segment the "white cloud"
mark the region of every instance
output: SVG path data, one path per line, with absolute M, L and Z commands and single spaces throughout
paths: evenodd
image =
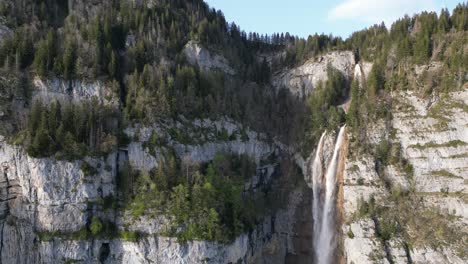
M 379 23 L 384 21 L 388 28 L 391 24 L 391 23 L 407 14 L 410 15 L 426 10 L 427 11 L 436 11 L 438 7 L 433 0 L 344 0 L 343 2 L 332 9 L 328 14 L 329 19 L 334 20 L 341 20 L 360 21 L 368 23 Z

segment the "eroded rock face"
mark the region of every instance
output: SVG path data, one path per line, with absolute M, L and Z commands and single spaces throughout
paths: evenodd
M 393 125 L 397 132 L 397 136 L 400 140 L 406 156 L 414 166 L 415 186 L 418 192 L 438 193 L 442 191 L 468 193 L 466 182 L 468 178 L 468 132 L 466 128 L 468 124 L 468 113 L 464 109 L 468 103 L 468 90 L 461 92 L 452 93 L 446 98 L 441 98 L 436 101 L 420 99 L 413 95 L 409 94 L 401 96 L 399 102 L 401 110 L 395 112 Z
M 356 63 L 354 55 L 351 51 L 340 51 L 338 52 L 331 52 L 317 59 L 318 60 L 312 59 L 298 67 L 283 71 L 274 75 L 272 82 L 273 86 L 277 89 L 285 88 L 291 91 L 291 93 L 299 97 L 307 96 L 317 85 L 321 81 L 327 81 L 327 67 L 330 65 L 340 71 L 344 76 L 349 77 L 353 76 Z
M 380 245 L 380 241 L 378 239 L 375 235 L 375 226 L 373 221 L 369 219 L 359 220 L 361 221 L 354 222 L 347 226 L 343 226 L 343 233 L 348 235 L 348 233 L 353 234 L 352 238 L 347 235 L 345 235 L 344 240 L 344 253 L 347 259 L 347 263 L 373 263 L 371 259 L 373 255 L 383 255 L 383 251 Z M 380 263 L 385 263 L 383 262 L 377 262 Z M 379 260 L 381 257 L 379 256 Z
M 48 159 L 37 159 L 28 157 L 22 148 L 2 143 L 0 147 L 0 174 L 3 178 L 2 180 L 7 189 L 7 205 L 2 206 L 8 208 L 8 213 L 18 218 L 34 223 L 34 229 L 38 231 L 51 231 L 72 232 L 80 230 L 86 223 L 88 203 L 103 197 L 114 194 L 114 182 L 116 173 L 114 153 L 110 155 L 105 159 L 90 159 L 86 161 L 100 171 L 95 175 L 85 175 L 80 169 L 82 161 L 71 162 Z
M 202 71 L 207 72 L 214 70 L 218 70 L 223 72 L 229 75 L 235 75 L 236 71 L 230 66 L 228 60 L 222 56 L 214 53 L 203 47 L 194 41 L 189 41 L 186 45 L 184 49 L 184 53 L 187 58 L 189 63 L 193 65 L 198 65 Z
M 69 102 L 78 103 L 87 100 L 95 99 L 102 104 L 116 107 L 119 103 L 118 92 L 107 84 L 100 81 L 91 82 L 87 82 L 79 80 L 67 81 L 60 79 L 42 80 L 36 77 L 34 80 L 33 100 L 41 99 L 44 102 L 50 102 L 54 100 L 57 100 L 61 102 Z
M 178 122 L 166 124 L 155 125 L 151 127 L 144 127 L 138 126 L 125 130 L 129 137 L 136 137 L 138 140 L 129 144 L 128 149 L 128 159 L 131 165 L 137 168 L 149 171 L 157 166 L 163 159 L 163 154 L 167 151 L 169 147 L 173 148 L 179 157 L 189 159 L 194 162 L 206 162 L 212 160 L 216 154 L 226 152 L 240 154 L 247 154 L 258 163 L 261 158 L 273 152 L 276 148 L 262 139 L 266 136 L 242 127 L 240 124 L 228 119 L 212 121 L 208 119 L 203 120 L 195 120 L 188 125 Z M 187 144 L 182 144 L 171 137 L 170 132 L 174 127 L 183 131 L 187 131 L 189 137 L 196 140 Z M 150 149 L 143 144 L 149 140 L 154 133 L 159 137 L 164 137 L 168 141 L 167 146 L 156 146 Z M 224 132 L 229 138 L 227 139 L 219 139 L 217 135 Z M 192 127 L 188 130 L 186 126 Z
M 452 93 L 445 97 L 423 100 L 410 93 L 403 93 L 392 96 L 396 102 L 393 111 L 394 142 L 401 142 L 403 156 L 411 163 L 414 169 L 413 179 L 408 179 L 400 169 L 392 165 L 386 167 L 382 176 L 377 174 L 373 157 L 358 155 L 347 160 L 343 183 L 343 206 L 345 221 L 342 227 L 345 259 L 346 263 L 389 263 L 389 259 L 394 263 L 408 263 L 409 259 L 414 263 L 466 263 L 450 245 L 442 246 L 436 250 L 429 247 L 416 247 L 409 249 L 404 247 L 404 241 L 397 237 L 383 244 L 377 237 L 377 225 L 373 219 L 358 217 L 358 200 L 367 201 L 372 197 L 380 204 L 386 204 L 382 197 L 390 191 L 385 186 L 384 180 L 398 188 L 407 189 L 411 186 L 422 202 L 422 206 L 436 210 L 450 217 L 450 224 L 459 227 L 461 232 L 466 232 L 468 200 L 466 200 L 468 175 L 467 171 L 468 163 L 468 134 L 466 128 L 468 124 L 468 114 L 465 109 L 468 102 L 468 90 Z M 376 144 L 388 133 L 381 124 L 375 124 L 368 136 L 371 143 Z
M 46 232 L 69 233 L 75 232 L 85 227 L 88 222 L 89 212 L 89 204 L 115 192 L 115 179 L 116 171 L 114 153 L 105 158 L 85 160 L 99 172 L 95 175 L 85 175 L 80 168 L 82 161 L 71 162 L 48 159 L 36 159 L 28 157 L 22 147 L 12 146 L 2 142 L 0 146 L 0 224 L 1 230 L 0 237 L 1 241 L 0 256 L 2 263 L 42 263 L 44 253 L 36 248 L 41 245 L 38 239 L 38 234 Z M 78 251 L 74 254 L 83 253 Z
M 180 243 L 174 238 L 163 237 L 159 234 L 168 221 L 163 217 L 143 217 L 136 219 L 121 212 L 103 211 L 98 204 L 107 196 L 117 196 L 117 166 L 122 160 L 122 152 L 111 154 L 104 158 L 87 158 L 83 161 L 59 161 L 49 158 L 37 159 L 28 157 L 25 151 L 20 147 L 0 142 L 0 246 L 0 263 L 64 263 L 68 262 L 91 263 L 227 263 L 284 263 L 287 254 L 297 252 L 292 241 L 296 235 L 293 230 L 295 219 L 295 213 L 301 201 L 302 192 L 298 189 L 289 195 L 288 207 L 280 210 L 268 217 L 250 233 L 242 235 L 229 244 L 202 241 Z M 175 153 L 190 153 L 195 161 L 206 161 L 212 159 L 216 152 L 223 151 L 247 154 L 259 159 L 265 155 L 272 152 L 275 148 L 261 140 L 257 133 L 247 130 L 248 141 L 234 140 L 227 142 L 188 146 Z M 72 234 L 86 228 L 93 216 L 98 216 L 102 219 L 112 219 L 120 231 L 127 230 L 140 232 L 146 235 L 137 242 L 133 242 L 116 239 L 107 240 L 95 239 L 80 240 L 63 238 L 60 234 Z M 275 170 L 274 165 L 267 165 L 259 168 L 262 177 L 253 177 L 245 186 L 246 190 L 253 190 L 269 183 Z M 231 135 L 240 129 L 240 125 L 228 120 L 213 121 L 207 120 L 199 120 L 191 124 L 203 127 L 218 127 Z M 161 127 L 133 129 L 126 132 L 134 136 L 138 133 L 138 140 L 148 140 L 153 131 L 164 131 Z M 84 161 L 97 170 L 96 175 L 87 175 L 80 169 Z M 128 148 L 128 160 L 138 160 L 142 156 L 137 156 Z M 149 160 L 141 169 L 154 168 L 158 164 Z M 145 150 L 141 150 L 144 156 L 152 156 Z M 176 147 L 181 147 L 182 143 L 174 143 Z M 46 233 L 50 237 L 46 239 L 42 238 Z M 133 143 L 142 146 L 142 142 Z

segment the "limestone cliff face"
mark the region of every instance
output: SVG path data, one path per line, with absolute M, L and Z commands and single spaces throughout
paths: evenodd
M 39 263 L 42 259 L 42 252 L 36 248 L 42 244 L 38 240 L 37 234 L 46 232 L 67 233 L 76 232 L 86 226 L 90 208 L 89 204 L 103 197 L 113 194 L 115 190 L 115 179 L 116 171 L 114 154 L 109 155 L 106 159 L 85 159 L 99 170 L 96 176 L 88 177 L 79 169 L 83 161 L 69 162 L 46 159 L 36 159 L 28 157 L 22 148 L 13 146 L 1 141 L 0 146 L 0 185 L 1 189 L 0 212 L 1 241 L 0 258 L 2 263 Z
M 316 59 L 312 59 L 300 66 L 290 69 L 282 71 L 274 75 L 272 82 L 273 86 L 277 89 L 286 88 L 290 90 L 292 94 L 302 97 L 309 95 L 319 82 L 327 80 L 327 67 L 330 65 L 342 72 L 345 77 L 352 77 L 354 73 L 356 63 L 354 55 L 351 51 L 341 51 L 339 52 L 331 52 Z
M 218 54 L 211 52 L 204 47 L 193 41 L 189 41 L 184 48 L 184 52 L 190 64 L 199 66 L 202 71 L 207 72 L 211 70 L 218 70 L 223 72 L 229 75 L 235 75 L 236 71 L 230 66 L 228 60 L 222 56 Z
M 250 233 L 241 235 L 232 242 L 227 244 L 203 241 L 180 243 L 174 238 L 160 236 L 161 229 L 168 222 L 162 217 L 143 217 L 136 219 L 129 217 L 123 212 L 102 209 L 101 200 L 109 196 L 117 196 L 117 170 L 123 159 L 123 149 L 119 154 L 113 153 L 104 158 L 88 158 L 78 161 L 59 161 L 49 158 L 37 159 L 29 157 L 21 147 L 0 142 L 0 259 L 1 263 L 93 263 L 101 262 L 106 263 L 284 263 L 287 254 L 294 254 L 297 250 L 292 242 L 295 236 L 293 229 L 295 221 L 295 214 L 301 201 L 302 192 L 298 190 L 289 195 L 288 207 L 280 210 L 268 217 Z M 213 142 L 200 145 L 183 145 L 170 139 L 178 155 L 189 155 L 196 161 L 206 161 L 212 159 L 216 152 L 223 151 L 248 154 L 257 159 L 275 151 L 276 147 L 261 140 L 261 136 L 247 129 L 248 140 L 234 140 L 227 142 Z M 116 223 L 118 229 L 136 231 L 147 234 L 136 242 L 125 241 L 121 239 L 85 239 L 72 236 L 88 226 L 93 216 L 111 220 Z M 130 146 L 126 157 L 137 166 L 143 156 L 152 159 L 140 164 L 140 169 L 146 170 L 157 166 L 156 157 L 152 156 L 147 148 L 135 153 Z M 229 135 L 241 129 L 239 125 L 226 119 L 218 121 L 200 120 L 192 124 L 202 127 L 217 127 L 227 130 Z M 273 165 L 259 168 L 264 177 L 254 177 L 247 183 L 245 188 L 251 190 L 269 183 L 275 170 Z M 155 130 L 163 132 L 164 128 L 159 126 L 152 128 L 132 128 L 127 131 L 132 136 L 139 135 L 138 140 L 130 144 L 141 146 Z M 80 169 L 84 161 L 98 170 L 95 175 L 87 175 Z M 162 151 L 155 146 L 155 153 Z M 182 125 L 170 124 L 176 127 Z
M 65 81 L 65 80 L 56 78 L 48 80 L 42 80 L 36 77 L 34 80 L 33 99 L 39 99 L 45 102 L 49 102 L 53 100 L 57 100 L 63 102 L 69 102 L 78 103 L 82 101 L 95 99 L 100 103 L 111 106 L 117 107 L 119 103 L 119 100 L 117 87 L 113 87 L 109 84 L 98 81 L 88 82 L 80 80 Z
M 395 131 L 395 140 L 401 143 L 403 155 L 413 165 L 414 175 L 412 180 L 408 179 L 400 170 L 392 166 L 386 169 L 385 174 L 391 185 L 406 189 L 412 185 L 425 208 L 432 208 L 441 212 L 451 219 L 450 224 L 458 227 L 460 232 L 466 232 L 466 225 L 468 221 L 468 207 L 466 198 L 467 192 L 466 184 L 468 180 L 467 168 L 468 164 L 467 150 L 468 134 L 466 129 L 468 122 L 468 114 L 465 109 L 468 102 L 468 92 L 465 90 L 461 92 L 452 93 L 445 97 L 426 100 L 421 99 L 410 93 L 395 94 L 394 99 L 398 101 L 393 110 L 393 127 Z M 377 225 L 374 219 L 353 217 L 358 209 L 358 200 L 368 201 L 373 195 L 377 203 L 386 204 L 381 198 L 388 192 L 382 179 L 375 170 L 375 163 L 372 156 L 358 156 L 347 160 L 344 178 L 343 206 L 345 215 L 345 222 L 342 227 L 344 244 L 344 251 L 346 263 L 466 263 L 466 259 L 461 258 L 451 244 L 446 244 L 437 249 L 429 247 L 414 247 L 408 250 L 403 247 L 403 242 L 399 237 L 393 238 L 384 245 L 376 235 L 377 231 Z M 376 124 L 372 134 L 370 138 L 377 142 L 387 132 L 383 125 Z M 345 235 L 351 231 L 353 236 Z
M 465 109 L 468 102 L 468 90 L 452 93 L 448 97 L 425 100 L 421 99 L 411 94 L 403 94 L 397 105 L 401 110 L 395 112 L 393 125 L 401 142 L 405 155 L 413 164 L 415 171 L 415 187 L 418 192 L 439 192 L 443 189 L 451 193 L 456 192 L 468 193 L 466 189 L 466 183 L 468 179 L 468 160 L 467 153 L 468 133 L 467 129 L 468 121 L 468 114 Z M 447 171 L 443 176 L 439 171 Z
M 225 119 L 213 121 L 208 119 L 196 120 L 184 124 L 179 121 L 162 124 L 158 124 L 151 127 L 144 127 L 139 125 L 126 129 L 128 136 L 132 138 L 138 138 L 138 140 L 129 144 L 128 149 L 129 162 L 133 166 L 137 168 L 148 170 L 155 168 L 162 159 L 162 154 L 168 147 L 173 148 L 179 157 L 187 158 L 195 162 L 206 162 L 212 160 L 217 153 L 226 152 L 241 154 L 247 154 L 257 162 L 262 158 L 275 151 L 275 147 L 271 144 L 266 143 L 265 139 L 265 135 L 254 132 L 229 119 Z M 170 135 L 170 130 L 175 129 L 188 132 L 187 137 L 191 138 L 193 142 L 186 144 L 182 144 Z M 167 146 L 163 147 L 153 146 L 144 148 L 143 144 L 149 140 L 153 133 L 167 140 Z M 230 139 L 219 139 L 217 135 L 224 132 Z

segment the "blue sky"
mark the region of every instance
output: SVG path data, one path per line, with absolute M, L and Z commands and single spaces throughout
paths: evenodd
M 346 38 L 353 32 L 383 21 L 389 27 L 393 21 L 407 14 L 411 15 L 424 10 L 431 11 L 440 11 L 441 7 L 446 7 L 451 11 L 462 0 L 205 0 L 210 6 L 221 10 L 229 22 L 233 21 L 243 29 L 248 32 L 252 31 L 262 33 L 288 32 L 303 37 L 316 33 L 329 33 Z

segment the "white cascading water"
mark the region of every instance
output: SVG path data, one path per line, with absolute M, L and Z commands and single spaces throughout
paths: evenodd
M 334 215 L 336 201 L 335 199 L 337 180 L 336 176 L 339 163 L 339 158 L 345 134 L 345 125 L 340 130 L 336 142 L 332 158 L 326 170 L 325 179 L 325 186 L 323 186 L 322 175 L 322 151 L 325 132 L 321 137 L 317 151 L 316 156 L 312 165 L 313 181 L 313 207 L 314 232 L 313 241 L 314 249 L 316 257 L 316 263 L 321 264 L 331 264 L 333 253 L 335 246 L 334 237 L 335 239 L 334 228 L 335 228 Z M 323 194 L 323 199 L 320 198 Z
M 313 230 L 319 230 L 321 222 L 320 219 L 321 218 L 320 195 L 322 187 L 321 181 L 322 175 L 322 156 L 323 142 L 326 135 L 326 130 L 322 135 L 319 142 L 316 153 L 315 158 L 312 164 L 312 177 L 313 199 L 312 203 L 313 207 L 312 209 L 313 215 Z M 317 244 L 314 242 L 318 240 L 319 232 L 313 232 L 314 237 L 313 238 L 315 251 L 317 252 Z

